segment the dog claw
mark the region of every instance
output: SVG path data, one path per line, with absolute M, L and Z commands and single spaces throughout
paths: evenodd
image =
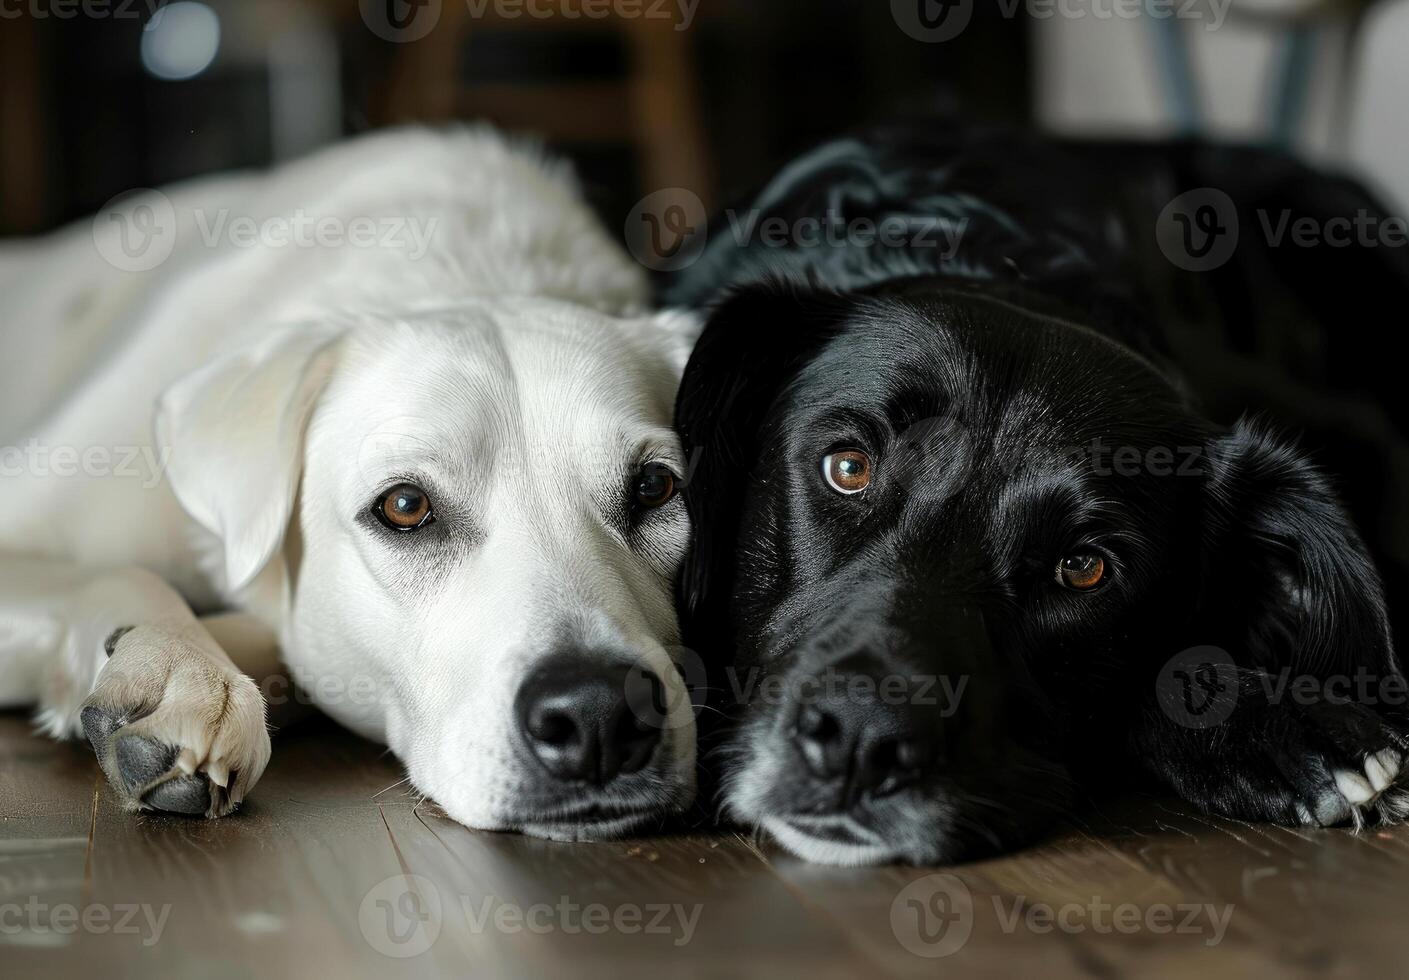
M 1347 771 L 1337 771 L 1335 775 L 1335 783 L 1338 790 L 1346 800 L 1355 805 L 1359 805 L 1370 802 L 1376 794 L 1370 783 L 1364 776 Z
M 1398 774 L 1400 769 L 1400 759 L 1398 753 L 1391 749 L 1385 749 L 1369 756 L 1364 763 L 1365 775 L 1376 794 L 1384 791 L 1392 782 Z

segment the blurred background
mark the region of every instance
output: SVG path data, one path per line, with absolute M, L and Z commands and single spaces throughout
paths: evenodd
M 0 234 L 37 233 L 93 211 L 118 192 L 230 168 L 262 167 L 353 133 L 397 123 L 479 118 L 535 134 L 575 160 L 593 204 L 614 228 L 641 195 L 665 187 L 688 187 L 713 208 L 744 192 L 804 146 L 864 121 L 907 113 L 952 112 L 976 119 L 1028 123 L 1067 133 L 1211 135 L 1275 143 L 1367 178 L 1395 209 L 1409 201 L 1409 0 L 802 0 L 0 0 Z

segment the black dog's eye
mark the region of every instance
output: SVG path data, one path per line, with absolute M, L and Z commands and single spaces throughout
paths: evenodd
M 821 467 L 824 477 L 831 488 L 841 494 L 848 495 L 859 493 L 867 487 L 871 480 L 871 461 L 868 455 L 860 450 L 849 449 L 830 453 L 822 458 Z
M 676 478 L 670 470 L 661 464 L 646 464 L 638 473 L 633 484 L 633 493 L 635 501 L 641 506 L 650 509 L 661 507 L 674 496 L 676 489 Z
M 1106 577 L 1106 562 L 1102 556 L 1093 552 L 1080 552 L 1061 558 L 1056 569 L 1056 580 L 1063 587 L 1077 591 L 1089 591 L 1102 584 Z
M 401 484 L 379 497 L 372 511 L 385 527 L 398 531 L 416 531 L 435 521 L 429 497 L 420 488 L 410 484 Z

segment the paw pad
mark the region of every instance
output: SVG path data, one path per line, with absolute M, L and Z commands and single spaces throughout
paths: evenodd
M 138 735 L 119 738 L 115 746 L 116 763 L 124 785 L 131 791 L 135 791 L 163 777 L 173 768 L 177 751 L 172 747 Z
M 209 783 L 202 774 L 179 776 L 168 780 L 155 787 L 142 798 L 142 803 L 155 809 L 171 812 L 193 815 L 205 814 L 212 803 Z

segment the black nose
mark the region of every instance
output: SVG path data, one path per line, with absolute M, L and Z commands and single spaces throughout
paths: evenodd
M 516 696 L 515 715 L 528 747 L 547 772 L 557 779 L 606 785 L 619 774 L 639 771 L 649 760 L 662 734 L 656 721 L 662 717 L 663 687 L 658 677 L 644 668 L 594 663 L 589 654 L 557 654 L 543 663 L 523 682 Z
M 796 718 L 795 743 L 809 772 L 821 782 L 839 783 L 848 803 L 865 791 L 880 797 L 893 792 L 917 780 L 938 757 L 942 732 L 937 713 L 918 704 L 907 693 L 879 694 L 870 686 L 872 694 L 855 694 L 856 688 L 866 689 L 868 685 L 837 685 L 840 691 L 801 704 Z

